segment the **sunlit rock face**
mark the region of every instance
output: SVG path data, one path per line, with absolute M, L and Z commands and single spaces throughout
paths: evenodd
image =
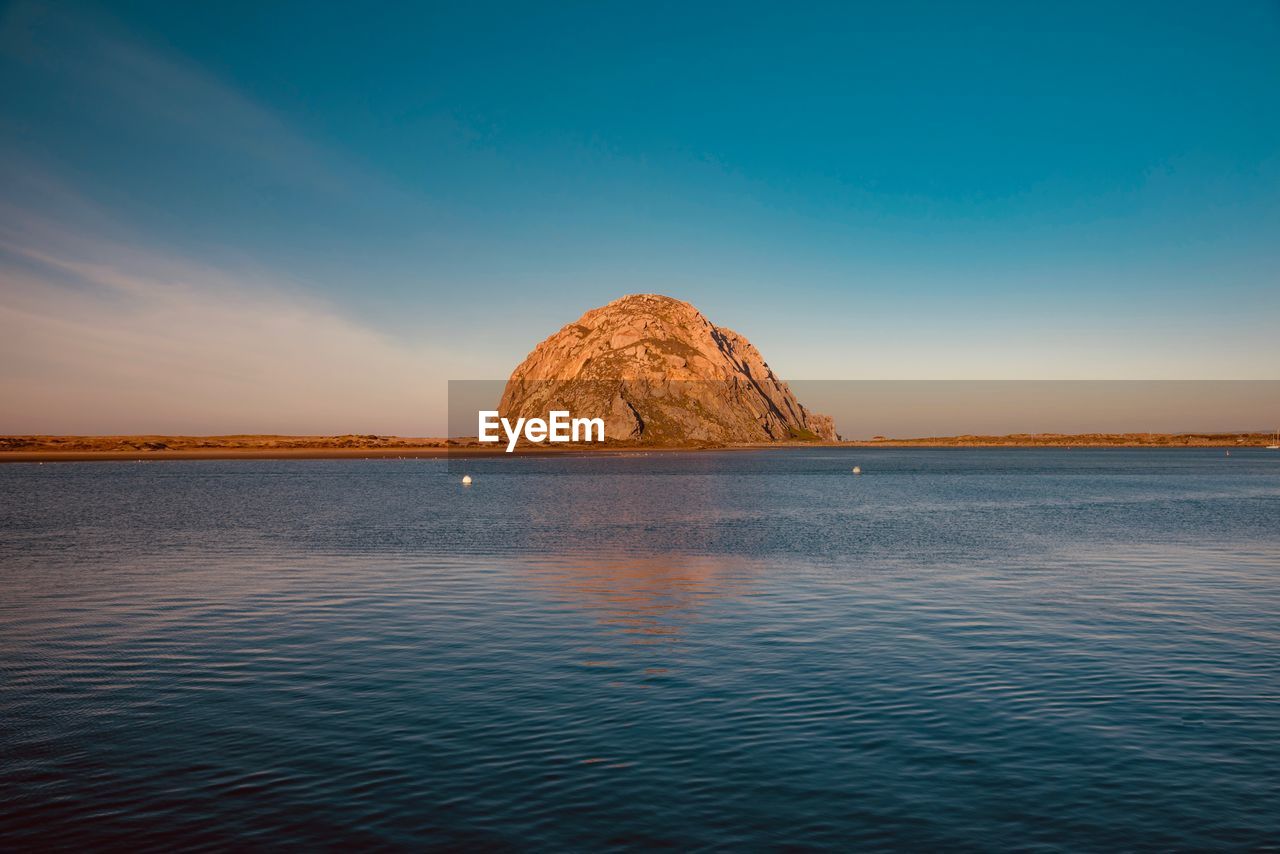
M 504 417 L 545 418 L 550 410 L 567 410 L 575 417 L 603 417 L 608 440 L 661 445 L 762 442 L 802 439 L 838 440 L 831 417 L 810 413 L 774 373 L 757 350 L 744 336 L 713 324 L 689 303 L 656 294 L 629 295 L 591 311 L 543 341 L 510 375 L 498 408 Z

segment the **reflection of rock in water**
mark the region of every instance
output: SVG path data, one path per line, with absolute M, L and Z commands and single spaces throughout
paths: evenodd
M 724 492 L 743 488 L 729 479 L 680 474 L 666 475 L 610 475 L 512 479 L 530 488 L 519 504 L 529 515 L 510 534 L 525 538 L 526 553 L 535 550 L 545 556 L 525 565 L 525 578 L 536 595 L 590 616 L 600 631 L 582 631 L 580 619 L 575 621 L 572 652 L 576 664 L 594 669 L 625 671 L 640 679 L 626 684 L 642 685 L 681 665 L 680 656 L 696 647 L 680 646 L 684 636 L 727 598 L 740 596 L 758 573 L 758 560 L 743 553 L 707 554 L 715 546 L 717 526 L 736 523 Z M 625 460 L 614 461 L 616 470 L 627 471 Z M 651 460 L 636 459 L 644 472 Z
M 751 570 L 744 560 L 710 556 L 669 555 L 662 557 L 642 557 L 588 560 L 580 557 L 566 557 L 538 563 L 529 569 L 533 586 L 552 598 L 594 614 L 600 624 L 614 633 L 626 636 L 629 644 L 642 645 L 677 642 L 683 629 L 699 619 L 699 609 L 712 600 L 741 594 Z
M 523 479 L 517 484 L 528 489 L 521 497 L 522 524 L 508 524 L 509 536 L 521 538 L 526 549 L 554 555 L 577 555 L 580 562 L 603 554 L 611 562 L 634 556 L 671 555 L 672 562 L 689 559 L 685 555 L 730 550 L 735 544 L 725 542 L 726 532 L 738 524 L 742 516 L 732 508 L 741 501 L 742 483 L 730 479 L 689 474 L 646 475 L 651 466 L 666 464 L 672 469 L 698 471 L 708 460 L 695 454 L 679 454 L 679 458 L 656 456 L 634 459 L 606 458 L 613 470 L 606 476 L 559 476 Z

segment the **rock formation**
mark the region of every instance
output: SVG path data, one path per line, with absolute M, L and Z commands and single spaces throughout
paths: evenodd
M 546 417 L 549 410 L 566 409 L 575 417 L 603 417 L 607 440 L 662 445 L 763 442 L 797 439 L 838 440 L 832 418 L 808 412 L 774 373 L 750 341 L 730 330 L 715 326 L 692 305 L 660 294 L 629 295 L 591 311 L 542 342 L 510 375 L 498 409 L 504 417 Z

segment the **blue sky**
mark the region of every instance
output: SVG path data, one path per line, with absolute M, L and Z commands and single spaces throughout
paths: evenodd
M 388 4 L 365 10 L 307 3 L 12 3 L 0 10 L 0 276 L 1 391 L 9 402 L 0 431 L 95 432 L 440 432 L 448 378 L 502 378 L 542 338 L 588 309 L 630 292 L 667 292 L 751 338 L 781 374 L 795 379 L 1276 378 L 1280 355 L 1280 3 L 871 4 Z

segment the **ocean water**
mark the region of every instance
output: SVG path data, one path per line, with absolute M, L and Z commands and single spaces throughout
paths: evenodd
M 1280 452 L 1186 449 L 807 449 L 799 450 L 443 463 L 439 460 L 158 462 L 0 465 L 0 847 L 337 847 L 581 850 L 634 847 L 1050 850 L 1253 849 L 1280 846 Z M 476 483 L 458 484 L 464 464 Z

